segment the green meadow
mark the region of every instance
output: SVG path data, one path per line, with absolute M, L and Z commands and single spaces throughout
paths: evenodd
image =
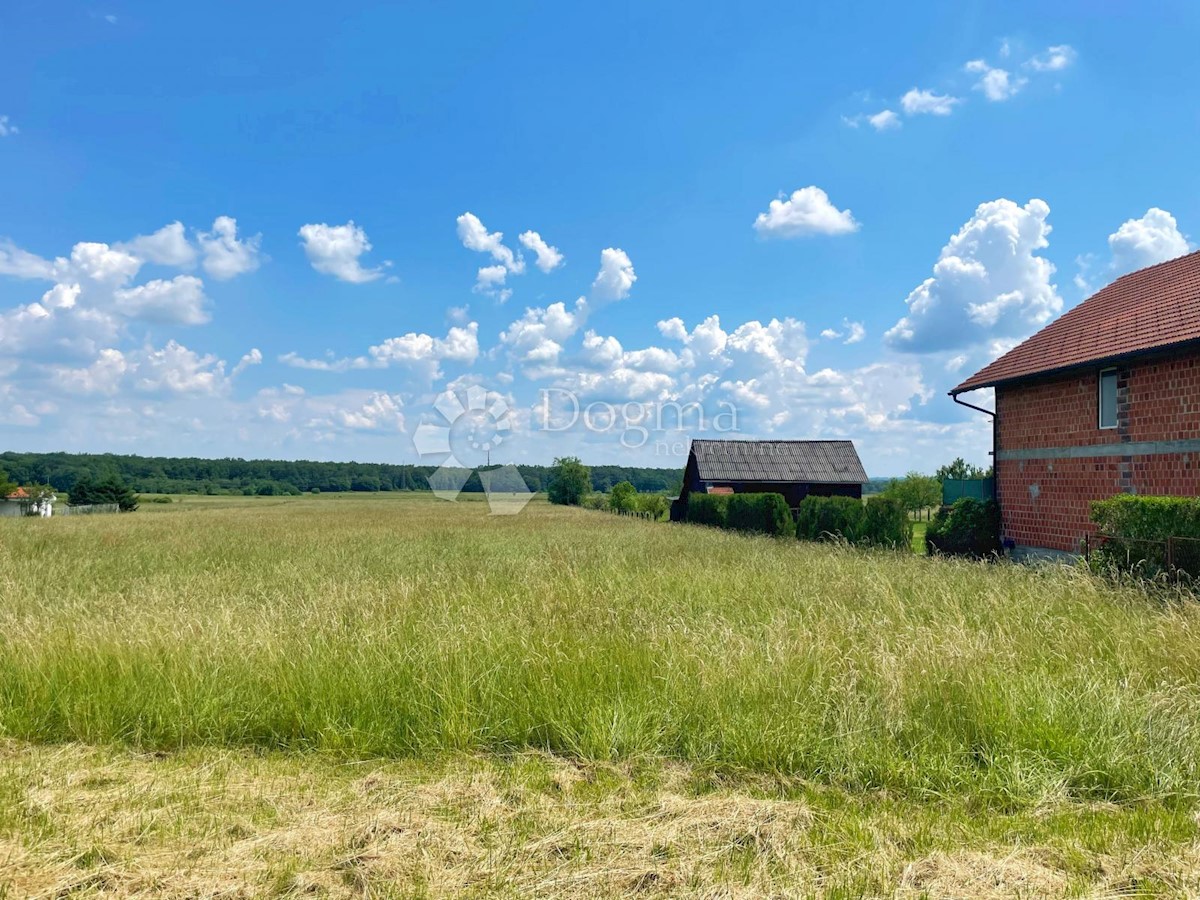
M 762 538 L 533 503 L 519 516 L 490 517 L 485 502 L 446 503 L 426 496 L 326 496 L 294 498 L 186 498 L 126 515 L 0 521 L 0 875 L 14 896 L 72 888 L 132 895 L 191 893 L 210 878 L 250 896 L 313 890 L 350 895 L 716 895 L 912 896 L 1179 894 L 1198 892 L 1196 815 L 1200 778 L 1200 613 L 1191 600 L 1114 586 L 1077 569 L 1017 567 Z

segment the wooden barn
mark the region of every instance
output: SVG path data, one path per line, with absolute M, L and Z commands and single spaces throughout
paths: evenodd
M 784 496 L 789 506 L 795 508 L 807 496 L 845 496 L 861 498 L 863 485 L 868 479 L 852 442 L 847 440 L 794 440 L 772 441 L 703 439 L 692 441 L 684 475 L 682 491 L 673 511 L 673 517 L 685 510 L 689 494 L 694 491 L 719 494 L 773 492 Z

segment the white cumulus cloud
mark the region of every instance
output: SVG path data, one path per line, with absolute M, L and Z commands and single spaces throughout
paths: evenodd
M 123 353 L 115 348 L 107 348 L 100 351 L 96 359 L 88 366 L 77 368 L 60 367 L 56 370 L 54 376 L 56 382 L 61 388 L 70 393 L 89 394 L 114 394 L 129 368 Z
M 125 244 L 118 246 L 150 263 L 183 268 L 191 267 L 196 262 L 196 249 L 187 239 L 182 222 L 176 221 L 149 235 L 140 235 Z
M 44 293 L 41 300 L 42 305 L 51 309 L 70 309 L 75 307 L 82 290 L 81 286 L 77 283 L 73 284 L 61 283 L 56 285 Z
M 1004 69 L 992 67 L 981 58 L 968 62 L 964 67 L 965 71 L 979 76 L 973 88 L 981 91 L 988 100 L 994 102 L 1001 102 L 1011 98 L 1027 84 L 1027 79 L 1017 76 Z
M 905 113 L 910 116 L 924 114 L 943 116 L 949 116 L 953 111 L 955 106 L 962 102 L 960 98 L 945 94 L 938 94 L 933 91 L 919 89 L 914 87 L 905 93 L 901 99 L 901 105 Z
M 204 255 L 203 267 L 208 274 L 219 280 L 226 280 L 259 268 L 259 253 L 262 235 L 255 235 L 241 240 L 237 238 L 237 220 L 228 216 L 219 216 L 214 221 L 211 232 L 202 232 L 196 235 Z
M 521 318 L 511 323 L 500 335 L 501 344 L 506 348 L 513 359 L 522 364 L 545 365 L 556 363 L 563 348 L 563 343 L 579 329 L 584 318 L 584 303 L 578 300 L 574 312 L 568 311 L 564 303 L 558 302 L 543 308 L 527 308 Z
M 391 264 L 386 261 L 379 267 L 364 268 L 359 258 L 373 249 L 365 231 L 351 220 L 343 225 L 331 226 L 324 223 L 303 225 L 299 231 L 304 251 L 314 270 L 349 283 L 367 283 L 383 277 L 385 267 Z
M 365 430 L 373 430 L 387 428 L 399 431 L 404 431 L 403 403 L 400 396 L 376 391 L 363 403 L 357 407 L 338 409 L 332 411 L 336 422 L 346 428 Z
M 1086 293 L 1094 292 L 1103 284 L 1123 274 L 1170 260 L 1193 251 L 1194 247 L 1180 229 L 1175 218 L 1170 212 L 1153 206 L 1142 217 L 1125 221 L 1107 238 L 1111 256 L 1105 264 L 1093 253 L 1084 254 L 1076 258 L 1078 270 L 1074 278 L 1075 285 Z
M 548 273 L 564 264 L 564 256 L 557 248 L 550 245 L 536 231 L 526 231 L 519 235 L 519 240 L 522 246 L 536 254 L 536 265 L 543 273 Z
M 457 217 L 457 234 L 464 247 L 473 251 L 487 253 L 508 271 L 514 274 L 523 274 L 525 266 L 524 260 L 503 243 L 503 233 L 498 231 L 489 233 L 479 218 L 469 211 Z
M 210 318 L 206 308 L 207 298 L 204 293 L 202 280 L 194 276 L 182 275 L 170 280 L 155 279 L 143 285 L 125 289 L 119 289 L 114 292 L 116 310 L 127 317 L 162 323 L 189 325 L 205 324 Z
M 619 300 L 626 298 L 637 279 L 631 259 L 622 249 L 610 247 L 602 250 L 600 268 L 596 277 L 592 284 L 592 296 L 599 301 Z
M 9 241 L 0 241 L 0 275 L 8 275 L 20 278 L 30 279 L 53 280 L 55 276 L 55 263 L 18 247 Z
M 236 377 L 250 367 L 260 365 L 263 360 L 263 356 L 261 352 L 258 348 L 252 348 L 248 353 L 244 354 L 231 372 L 231 377 Z
M 475 284 L 471 291 L 493 297 L 503 303 L 512 295 L 512 289 L 505 287 L 508 271 L 503 265 L 497 264 L 479 268 Z
M 860 342 L 864 339 L 866 333 L 864 325 L 860 322 L 851 321 L 843 318 L 842 329 L 828 328 L 821 331 L 820 336 L 828 340 L 842 340 L 842 343 L 848 345 Z
M 878 131 L 884 131 L 901 128 L 902 123 L 900 118 L 892 109 L 885 109 L 875 114 L 867 116 L 867 121 Z
M 1120 274 L 1175 258 L 1189 252 L 1192 248 L 1186 237 L 1179 229 L 1176 219 L 1170 212 L 1153 206 L 1140 218 L 1127 220 L 1107 239 L 1112 254 L 1114 271 Z
M 379 345 L 368 348 L 371 358 L 381 365 L 417 362 L 428 360 L 451 360 L 471 364 L 478 358 L 479 348 L 477 335 L 478 325 L 474 322 L 464 327 L 455 326 L 450 328 L 445 338 L 436 338 L 426 334 L 410 333 L 399 337 L 389 338 Z
M 126 362 L 133 362 L 130 367 L 135 389 L 144 392 L 165 392 L 175 394 L 189 394 L 212 395 L 223 393 L 229 384 L 224 371 L 225 362 L 210 354 L 200 354 L 172 340 L 160 349 L 147 348 L 132 354 L 126 354 Z
M 792 238 L 816 235 L 840 235 L 857 231 L 860 226 L 849 209 L 839 210 L 832 203 L 824 190 L 814 185 L 794 191 L 788 199 L 781 197 L 771 201 L 767 211 L 758 215 L 754 223 L 755 230 L 764 237 Z
M 964 348 L 998 338 L 1022 338 L 1051 320 L 1062 310 L 1062 300 L 1051 280 L 1055 267 L 1038 252 L 1048 246 L 1050 206 L 1036 198 L 1021 206 L 1006 198 L 981 204 L 972 216 L 943 248 L 931 276 L 907 296 L 908 312 L 885 335 L 886 344 L 900 350 L 918 352 Z
M 55 262 L 55 273 L 60 279 L 64 277 L 82 277 L 93 281 L 111 285 L 125 283 L 135 276 L 142 266 L 142 260 L 130 253 L 117 247 L 97 242 L 81 242 L 74 245 L 69 262 L 59 257 Z
M 279 356 L 279 361 L 291 367 L 316 371 L 343 372 L 350 370 L 387 368 L 393 366 L 403 366 L 422 379 L 431 382 L 442 377 L 440 363 L 447 360 L 471 365 L 479 357 L 478 323 L 472 321 L 466 325 L 450 327 L 444 339 L 416 331 L 387 339 L 369 348 L 366 356 L 336 358 L 331 355 L 323 359 L 306 358 L 293 351 Z
M 1042 72 L 1049 72 L 1060 71 L 1069 67 L 1076 60 L 1077 52 L 1069 45 L 1063 44 L 1049 47 L 1044 51 L 1028 60 L 1026 65 L 1035 71 Z

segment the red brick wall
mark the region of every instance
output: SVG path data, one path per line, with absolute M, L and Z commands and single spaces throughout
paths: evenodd
M 1098 368 L 1024 385 L 997 388 L 997 451 L 1088 446 L 1126 442 L 1200 440 L 1200 354 L 1161 357 L 1118 367 L 1118 428 L 1101 430 L 1098 426 Z M 1158 453 L 1145 455 L 1013 460 L 998 458 L 996 466 L 1004 536 L 1019 545 L 1074 551 L 1094 530 L 1089 520 L 1090 501 L 1118 493 L 1200 495 L 1200 453 Z

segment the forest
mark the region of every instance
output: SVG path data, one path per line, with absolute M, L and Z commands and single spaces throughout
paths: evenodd
M 16 484 L 50 484 L 57 490 L 70 492 L 81 479 L 98 480 L 114 474 L 139 493 L 278 495 L 321 492 L 429 491 L 428 477 L 437 467 L 379 463 L 183 458 L 109 454 L 37 453 L 0 452 L 0 469 Z M 628 480 L 640 492 L 677 492 L 682 479 L 682 465 L 678 468 L 653 468 L 594 465 L 590 470 L 593 490 L 607 491 L 616 483 Z M 531 491 L 544 490 L 551 467 L 522 465 L 517 467 Z M 483 492 L 479 478 L 473 474 L 464 490 Z

